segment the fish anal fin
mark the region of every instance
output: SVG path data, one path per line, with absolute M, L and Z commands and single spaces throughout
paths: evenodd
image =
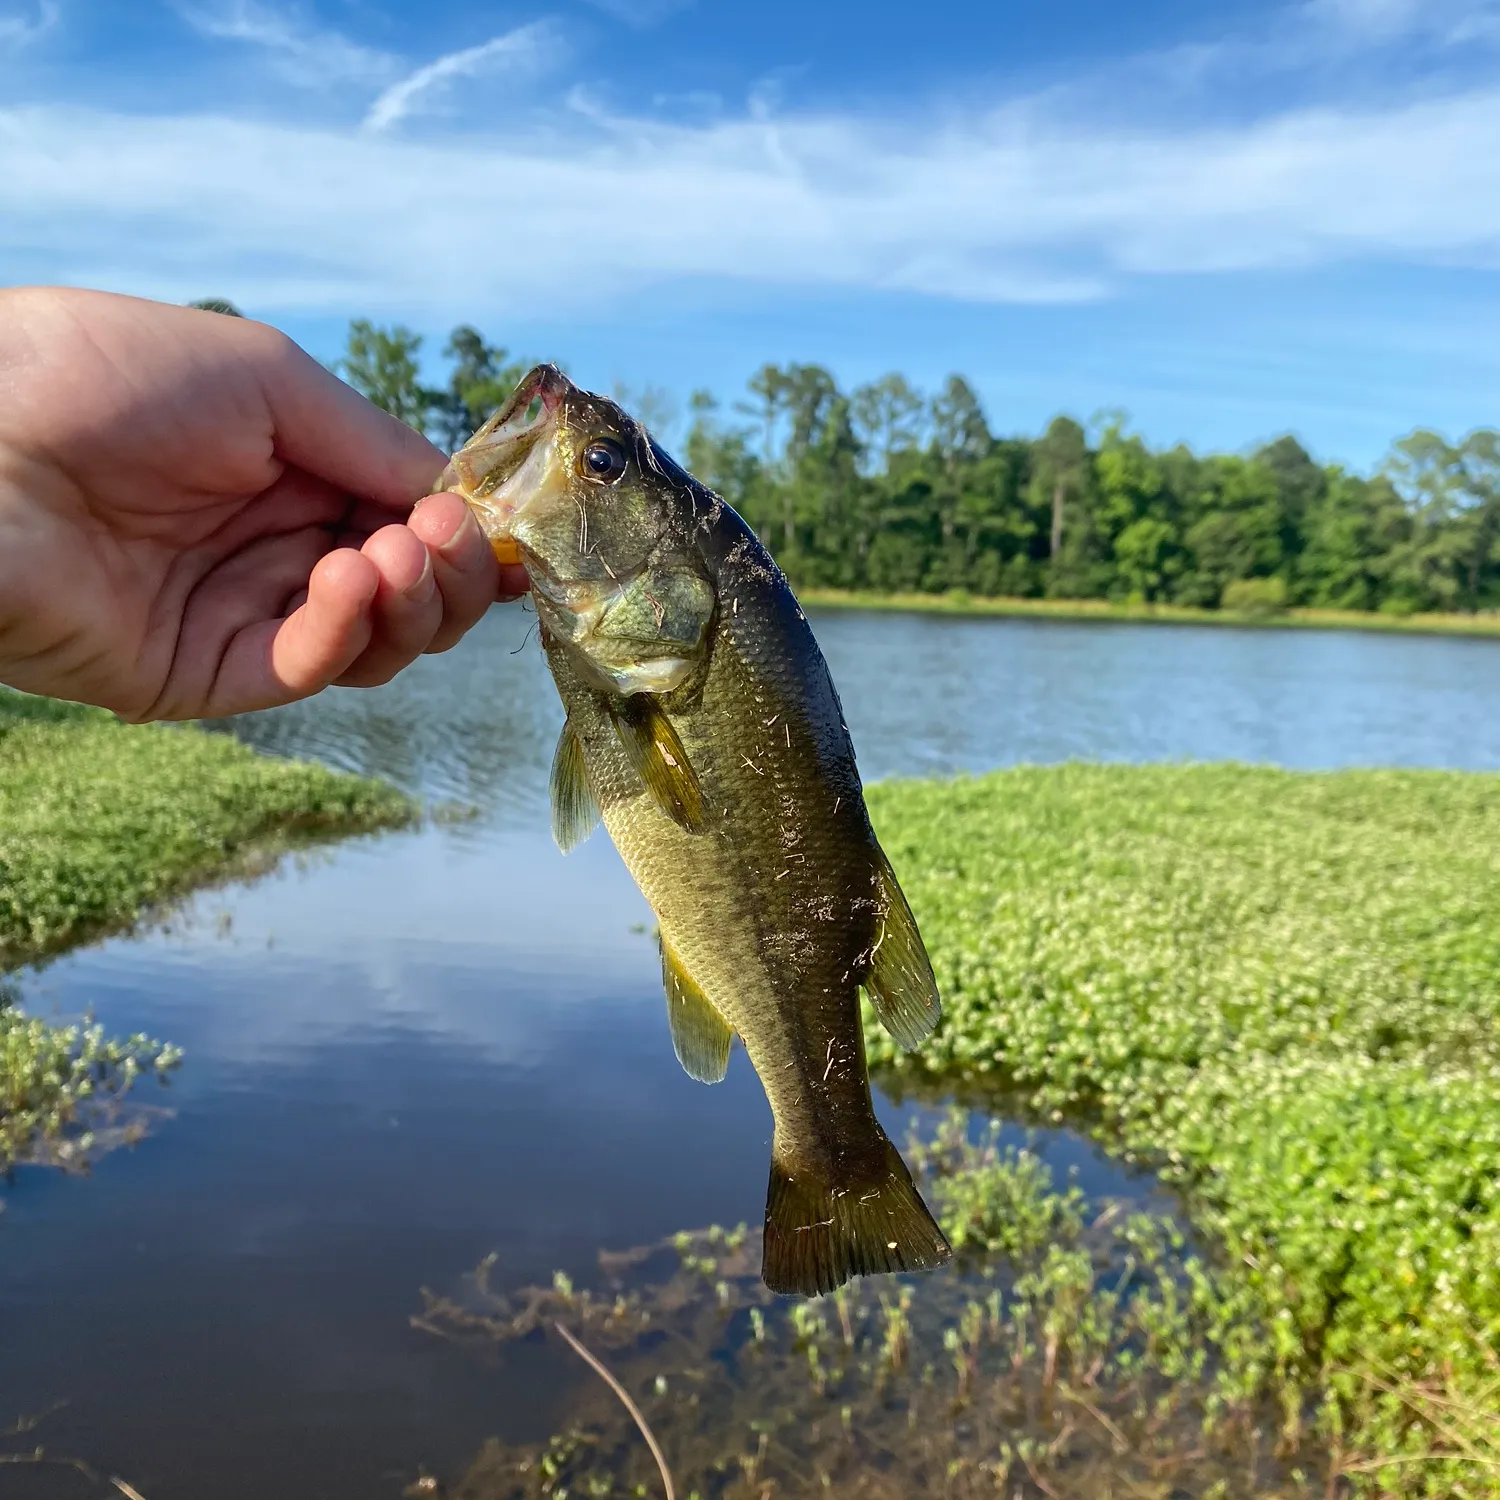
M 722 1081 L 726 1075 L 733 1035 L 732 1030 L 687 971 L 666 936 L 661 934 L 662 965 L 670 1028 L 676 1053 L 685 1071 L 697 1081 L 710 1084 Z
M 704 825 L 704 798 L 701 785 L 674 726 L 656 698 L 649 694 L 636 694 L 609 708 L 623 749 L 656 805 L 689 833 L 701 832 Z
M 552 832 L 558 846 L 565 855 L 590 835 L 600 818 L 600 808 L 589 783 L 581 741 L 571 723 L 566 723 L 559 738 L 552 764 L 550 782 Z
M 785 1164 L 773 1150 L 765 1223 L 762 1276 L 768 1288 L 779 1293 L 812 1296 L 831 1292 L 853 1276 L 937 1268 L 951 1258 L 951 1248 L 916 1189 L 898 1150 L 882 1136 L 883 1164 L 868 1182 L 834 1183 Z
M 877 934 L 862 985 L 879 1020 L 903 1049 L 916 1049 L 934 1029 L 941 1015 L 941 1006 L 933 971 L 912 911 L 883 852 L 878 851 L 874 880 L 878 917 Z

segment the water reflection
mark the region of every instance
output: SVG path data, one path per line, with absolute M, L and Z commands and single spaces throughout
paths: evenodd
M 377 775 L 427 799 L 464 802 L 515 826 L 536 826 L 536 794 L 543 788 L 562 714 L 537 641 L 529 605 L 493 611 L 458 651 L 422 659 L 392 683 L 376 691 L 334 689 L 314 700 L 265 713 L 243 716 L 219 726 L 269 753 L 318 759 L 336 767 Z
M 546 834 L 545 781 L 561 714 L 524 614 L 499 610 L 455 653 L 427 660 L 380 692 L 342 692 L 228 726 L 260 747 L 383 775 L 429 798 L 474 805 L 474 820 L 358 842 L 289 866 L 257 886 L 203 895 L 170 931 L 97 946 L 24 980 L 26 1003 L 42 1013 L 94 1011 L 111 1030 L 147 1030 L 185 1045 L 188 1061 L 171 1092 L 180 1114 L 141 1151 L 106 1159 L 91 1182 L 23 1172 L 0 1220 L 0 1414 L 71 1400 L 42 1435 L 56 1451 L 81 1451 L 157 1499 L 302 1493 L 349 1499 L 396 1493 L 419 1462 L 452 1473 L 489 1433 L 540 1437 L 557 1414 L 560 1388 L 507 1350 L 477 1368 L 406 1325 L 422 1283 L 442 1292 L 493 1248 L 509 1284 L 590 1270 L 598 1246 L 646 1243 L 683 1226 L 757 1218 L 763 1201 L 771 1118 L 743 1057 L 714 1090 L 689 1082 L 671 1055 L 645 905 L 602 836 L 563 861 Z M 817 619 L 868 777 L 980 769 L 1022 760 L 1238 757 L 1310 766 L 1349 763 L 1500 765 L 1500 645 L 1457 640 L 831 615 Z M 1144 1190 L 1076 1136 L 1043 1135 L 1046 1156 L 1096 1195 Z M 881 1102 L 888 1128 L 899 1132 L 921 1106 Z
M 1137 761 L 1230 759 L 1312 769 L 1357 765 L 1500 769 L 1500 640 L 1333 631 L 1275 630 L 821 612 L 814 624 L 843 699 L 865 779 L 980 771 L 1002 765 L 1079 759 Z M 495 611 L 458 651 L 424 661 L 378 693 L 335 690 L 310 703 L 232 721 L 232 731 L 261 748 L 379 774 L 425 796 L 467 801 L 516 826 L 534 827 L 561 715 L 528 617 L 516 609 Z
M 984 770 L 999 765 L 1084 759 L 1117 761 L 1236 760 L 1310 769 L 1363 765 L 1496 769 L 1500 763 L 1500 641 L 1334 631 L 1276 630 L 835 613 L 823 613 L 814 624 L 841 691 L 865 779 Z

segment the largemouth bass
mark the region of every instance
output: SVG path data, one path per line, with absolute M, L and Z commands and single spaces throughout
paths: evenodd
M 763 1280 L 779 1293 L 824 1294 L 854 1275 L 936 1267 L 951 1251 L 873 1112 L 860 1020 L 860 990 L 901 1045 L 916 1047 L 938 1021 L 939 995 L 916 922 L 871 828 L 839 699 L 807 621 L 782 573 L 736 511 L 678 467 L 616 403 L 578 389 L 552 365 L 527 375 L 507 404 L 455 455 L 442 483 L 465 497 L 501 557 L 519 555 L 531 580 L 543 647 L 567 715 L 552 769 L 552 830 L 566 852 L 601 818 L 658 918 L 668 1017 L 678 1059 L 695 1080 L 721 1081 L 737 1032 L 763 1085 L 775 1119 L 763 1254 Z

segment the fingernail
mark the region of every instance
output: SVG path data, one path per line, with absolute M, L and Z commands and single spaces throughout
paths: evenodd
M 478 528 L 470 512 L 466 511 L 451 537 L 437 549 L 445 558 L 451 561 L 457 559 L 460 554 L 473 546 L 474 534 Z
M 430 554 L 425 557 L 422 572 L 418 579 L 403 591 L 403 598 L 416 605 L 423 605 L 432 598 L 436 585 L 435 575 Z

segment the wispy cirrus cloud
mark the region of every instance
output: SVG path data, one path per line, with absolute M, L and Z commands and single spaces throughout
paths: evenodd
M 1117 59 L 1059 82 L 1048 92 L 1055 108 L 1075 110 L 1107 98 L 1115 111 L 1266 114 L 1272 98 L 1283 108 L 1288 97 L 1350 105 L 1361 100 L 1400 100 L 1424 76 L 1428 95 L 1444 92 L 1437 75 L 1448 76 L 1447 93 L 1456 91 L 1455 77 L 1473 80 L 1492 74 L 1500 35 L 1500 0 L 1288 0 L 1237 28 Z
M 508 73 L 534 73 L 560 52 L 561 44 L 552 23 L 538 20 L 474 46 L 448 53 L 414 70 L 382 92 L 369 109 L 363 124 L 368 131 L 381 132 L 420 110 L 454 80 Z
M 200 117 L 151 119 L 47 108 L 0 111 L 0 214 L 17 241 L 51 248 L 53 274 L 174 297 L 212 283 L 260 305 L 496 314 L 546 307 L 559 316 L 681 278 L 923 294 L 976 301 L 1062 301 L 1104 296 L 1139 277 L 1315 267 L 1362 260 L 1500 268 L 1500 87 L 1375 109 L 1300 108 L 1243 126 L 1187 131 L 1087 127 L 1010 108 L 964 124 L 877 121 L 833 114 L 725 119 L 695 127 L 620 117 L 607 132 L 584 120 L 566 137 L 554 127 L 497 141 L 411 141 L 387 134 Z M 444 223 L 436 184 L 486 181 L 497 190 L 466 199 L 461 235 Z
M 632 26 L 644 28 L 658 24 L 674 14 L 691 7 L 697 0 L 585 0 L 588 4 Z
M 1500 32 L 1500 7 L 1491 0 L 1305 0 L 1293 15 L 1306 27 L 1346 46 L 1381 46 L 1417 37 L 1445 46 L 1455 46 Z
M 33 42 L 57 25 L 60 18 L 60 9 L 55 0 L 39 0 L 34 8 L 17 12 L 0 12 L 0 50 L 20 48 Z
M 1500 268 L 1500 82 L 1283 101 L 1242 120 L 1120 115 L 1117 90 L 1087 85 L 958 113 L 939 105 L 876 112 L 794 110 L 760 90 L 741 110 L 679 111 L 673 119 L 616 109 L 561 82 L 552 108 L 515 109 L 511 97 L 562 56 L 554 25 L 539 21 L 414 68 L 252 0 L 187 11 L 203 35 L 260 46 L 286 64 L 364 84 L 369 107 L 345 126 L 200 113 L 119 114 L 75 105 L 0 109 L 0 212 L 12 249 L 0 251 L 0 280 L 42 275 L 180 298 L 212 285 L 260 307 L 489 316 L 546 306 L 559 317 L 683 280 L 906 293 L 980 302 L 1064 302 L 1106 297 L 1142 278 L 1320 267 L 1358 262 Z M 1426 0 L 1420 12 L 1405 0 L 1291 0 L 1287 26 L 1339 25 L 1350 36 L 1436 23 L 1478 25 L 1489 5 Z M 431 128 L 412 139 L 394 126 L 437 107 L 452 84 L 486 78 L 468 97 L 502 103 L 503 135 L 471 108 L 463 134 Z M 440 194 L 448 183 L 486 183 L 466 199 L 457 235 Z M 1139 78 L 1159 76 L 1161 53 L 1133 60 Z
M 310 25 L 295 12 L 277 9 L 256 0 L 222 0 L 213 4 L 180 4 L 178 14 L 200 35 L 209 39 L 242 43 L 263 49 L 272 59 L 279 73 L 288 81 L 304 87 L 325 87 L 331 82 L 379 83 L 396 73 L 400 62 L 388 53 L 359 44 L 337 32 Z

